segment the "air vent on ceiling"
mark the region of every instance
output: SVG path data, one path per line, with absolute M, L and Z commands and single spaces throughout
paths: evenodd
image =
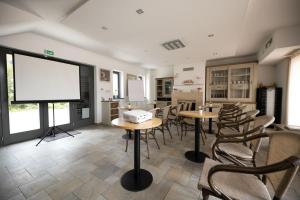
M 163 43 L 162 46 L 168 50 L 173 50 L 181 48 L 184 48 L 185 46 L 182 41 L 181 42 L 178 38 L 177 40 L 175 40 Z
M 185 67 L 187 68 L 183 68 L 183 71 L 194 71 L 194 67 Z

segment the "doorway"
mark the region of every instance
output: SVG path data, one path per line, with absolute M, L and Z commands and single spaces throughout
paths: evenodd
M 83 99 L 81 102 L 55 102 L 54 104 L 50 103 L 35 103 L 13 104 L 14 96 L 13 54 L 14 53 L 25 53 L 22 51 L 13 49 L 3 48 L 0 47 L 0 103 L 1 101 L 0 110 L 0 146 L 32 139 L 42 136 L 53 124 L 53 117 L 55 117 L 55 125 L 65 130 L 69 130 L 94 123 L 94 105 L 93 107 L 94 99 L 94 90 L 93 86 L 94 74 L 94 67 L 77 63 L 80 67 L 81 87 L 81 91 Z M 55 111 L 53 116 L 53 106 Z M 35 56 L 35 54 L 29 53 L 33 56 Z M 36 56 L 42 56 L 37 53 Z M 61 61 L 63 60 L 59 59 L 57 60 Z

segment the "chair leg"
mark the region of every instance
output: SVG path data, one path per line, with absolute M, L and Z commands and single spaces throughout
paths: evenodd
M 164 131 L 164 126 L 162 126 L 162 127 L 163 141 L 164 145 L 166 145 Z
M 127 131 L 126 144 L 125 152 L 127 152 L 128 148 L 128 142 L 129 132 Z
M 205 139 L 203 135 L 203 130 L 201 133 L 201 137 L 204 145 L 205 145 Z
M 158 143 L 157 139 L 155 135 L 155 133 L 154 131 L 153 137 L 155 141 L 158 148 L 159 150 L 160 148 L 160 147 Z
M 166 127 L 171 139 L 172 139 L 172 135 L 169 128 L 168 124 L 166 124 Z
M 180 135 L 179 132 L 178 123 L 177 121 L 175 125 L 176 126 L 178 137 Z
M 204 135 L 205 139 L 207 139 L 207 136 L 205 131 L 202 125 L 202 131 Z
M 202 194 L 203 200 L 208 200 L 209 199 L 210 191 L 206 189 L 203 188 L 202 190 Z

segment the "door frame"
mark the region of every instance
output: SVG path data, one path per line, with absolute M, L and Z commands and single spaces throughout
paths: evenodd
M 40 129 L 26 131 L 12 134 L 10 134 L 9 121 L 9 114 L 8 99 L 8 95 L 7 90 L 8 92 L 7 83 L 7 61 L 6 56 L 7 54 L 11 54 L 14 52 L 6 48 L 0 48 L 0 53 L 1 83 L 1 104 L 2 110 L 1 114 L 2 130 L 2 144 L 5 145 L 19 142 L 31 139 L 36 138 L 42 134 L 44 130 L 44 126 L 43 121 L 44 121 L 42 113 L 43 113 L 43 107 L 41 104 L 39 105 Z
M 48 103 L 44 102 L 39 102 L 40 124 L 40 129 L 27 131 L 13 134 L 10 134 L 9 127 L 9 114 L 8 105 L 7 82 L 7 71 L 6 54 L 19 53 L 36 57 L 41 57 L 44 55 L 35 53 L 7 47 L 0 45 L 0 109 L 0 146 L 38 138 L 44 134 L 49 128 L 48 121 Z M 70 123 L 68 124 L 59 125 L 59 127 L 67 131 L 76 128 L 83 126 L 94 124 L 94 102 L 95 104 L 94 95 L 94 73 L 95 66 L 91 65 L 63 59 L 51 57 L 49 60 L 54 60 L 60 62 L 75 64 L 80 66 L 80 71 L 82 67 L 86 67 L 90 70 L 89 79 L 89 86 L 90 84 L 89 92 L 90 118 L 78 120 L 76 117 L 76 106 L 77 102 L 69 102 L 70 118 Z

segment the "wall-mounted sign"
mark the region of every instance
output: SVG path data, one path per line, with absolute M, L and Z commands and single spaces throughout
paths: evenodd
M 46 49 L 44 49 L 44 55 L 47 56 L 54 56 L 54 51 Z

